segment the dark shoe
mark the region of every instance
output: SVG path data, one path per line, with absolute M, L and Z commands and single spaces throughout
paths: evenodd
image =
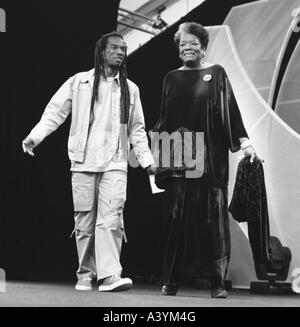
M 162 294 L 165 295 L 176 295 L 177 291 L 178 291 L 178 287 L 176 283 L 171 283 L 173 284 L 166 284 L 162 286 Z
M 211 280 L 211 297 L 214 298 L 227 298 L 228 294 L 225 288 L 224 282 L 223 282 L 221 278 L 217 277 L 212 277 Z
M 212 289 L 211 290 L 211 297 L 214 298 L 227 298 L 228 294 L 224 287 L 220 286 Z

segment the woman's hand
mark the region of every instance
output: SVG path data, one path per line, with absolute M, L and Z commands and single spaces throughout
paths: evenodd
M 243 152 L 244 157 L 250 156 L 251 157 L 250 159 L 250 163 L 253 163 L 255 159 L 257 159 L 261 161 L 261 162 L 265 162 L 259 158 L 256 153 L 252 145 L 250 145 L 246 147 L 242 150 Z

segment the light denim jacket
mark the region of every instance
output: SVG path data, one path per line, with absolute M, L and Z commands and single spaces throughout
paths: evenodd
M 71 124 L 68 142 L 68 154 L 71 161 L 82 162 L 84 161 L 86 143 L 87 143 L 90 115 L 91 95 L 94 77 L 94 69 L 89 71 L 79 73 L 69 78 L 59 89 L 54 95 L 46 107 L 44 112 L 39 122 L 32 130 L 29 135 L 33 140 L 36 146 L 40 143 L 50 134 L 54 131 L 66 120 L 67 116 L 72 113 Z M 130 95 L 130 105 L 129 120 L 127 130 L 128 144 L 131 143 L 140 165 L 144 168 L 154 163 L 153 157 L 149 148 L 145 128 L 144 117 L 139 94 L 139 88 L 132 81 L 128 80 Z M 103 147 L 103 152 L 107 153 L 109 145 Z M 127 153 L 128 156 L 128 146 Z

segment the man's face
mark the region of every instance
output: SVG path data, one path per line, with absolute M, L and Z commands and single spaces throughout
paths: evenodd
M 187 66 L 195 66 L 199 64 L 201 60 L 203 55 L 203 51 L 202 46 L 198 37 L 192 34 L 186 33 L 182 33 L 179 44 L 179 56 L 183 63 Z
M 123 62 L 125 58 L 127 47 L 125 42 L 122 38 L 115 36 L 111 36 L 108 38 L 108 42 L 106 47 L 104 51 L 103 50 L 104 59 L 106 63 L 109 67 L 120 67 Z

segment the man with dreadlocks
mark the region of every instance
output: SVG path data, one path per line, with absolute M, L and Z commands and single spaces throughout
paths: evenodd
M 79 264 L 77 275 L 78 280 L 75 290 L 92 290 L 92 279 L 97 278 L 100 284 L 99 291 L 116 291 L 129 289 L 133 284 L 130 278 L 121 278 L 122 268 L 120 262 L 121 247 L 124 234 L 123 209 L 126 197 L 128 150 L 130 142 L 141 166 L 150 172 L 154 170 L 154 161 L 149 148 L 144 123 L 144 118 L 138 88 L 134 83 L 127 79 L 126 63 L 126 45 L 121 35 L 115 32 L 103 36 L 96 44 L 95 53 L 95 67 L 91 71 L 79 73 L 68 79 L 51 99 L 40 120 L 23 142 L 23 148 L 24 152 L 34 156 L 33 149 L 46 137 L 60 126 L 71 112 L 72 116 L 68 145 L 68 152 L 71 162 L 73 198 L 75 215 L 75 233 Z

